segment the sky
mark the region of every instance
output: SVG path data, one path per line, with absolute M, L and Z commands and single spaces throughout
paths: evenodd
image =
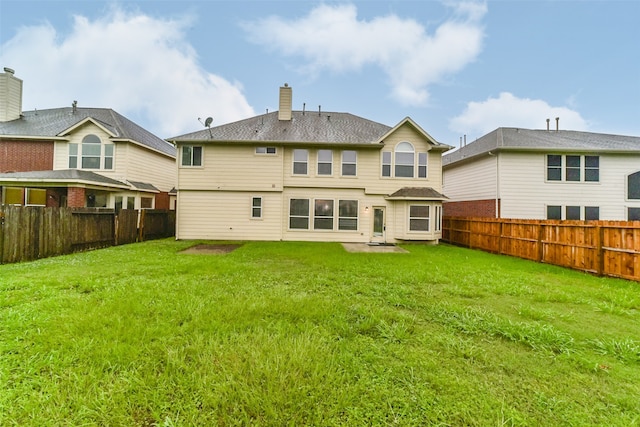
M 202 129 L 205 119 L 211 116 L 213 127 L 278 109 L 278 88 L 286 83 L 293 88 L 293 110 L 348 112 L 392 127 L 408 116 L 439 142 L 458 147 L 464 138 L 470 142 L 499 127 L 546 129 L 548 118 L 554 130 L 558 116 L 560 129 L 640 136 L 640 0 L 546 0 L 456 1 L 452 0 L 284 1 L 266 0 L 134 1 L 0 0 L 0 67 L 10 67 L 23 82 L 23 110 L 67 107 L 76 99 L 79 107 L 98 107 L 114 109 L 160 137 L 167 138 Z

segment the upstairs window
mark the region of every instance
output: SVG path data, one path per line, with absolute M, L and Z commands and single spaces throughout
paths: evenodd
M 546 156 L 546 172 L 547 181 L 583 182 L 599 182 L 599 156 L 563 155 L 554 154 Z
M 381 173 L 383 177 L 391 177 L 391 169 L 392 153 L 390 152 L 382 152 L 382 168 Z
M 405 177 L 414 178 L 414 158 L 415 154 L 414 150 L 413 145 L 408 142 L 401 142 L 396 146 L 395 155 L 395 177 Z
M 275 155 L 277 152 L 276 147 L 256 147 L 255 149 L 255 153 L 258 154 L 266 154 Z
M 304 149 L 293 149 L 293 174 L 300 175 L 307 175 L 308 171 L 308 150 Z
M 592 182 L 599 182 L 599 156 L 585 156 L 585 181 Z
M 418 178 L 427 178 L 427 153 L 418 153 Z
M 566 159 L 566 168 L 565 177 L 566 181 L 581 181 L 581 156 L 567 155 L 565 161 Z
M 202 166 L 202 157 L 203 147 L 201 146 L 184 145 L 182 148 L 182 152 L 181 165 L 186 166 L 197 167 Z
M 562 178 L 562 155 L 547 155 L 547 180 L 552 181 L 560 181 Z M 548 218 L 551 219 L 556 219 L 554 218 Z
M 323 150 L 318 150 L 317 155 L 317 175 L 332 175 L 332 161 L 333 159 L 332 150 L 321 149 Z
M 628 175 L 627 180 L 627 198 L 631 200 L 640 200 L 640 171 L 632 174 Z
M 82 149 L 82 169 L 100 169 L 101 151 L 102 146 L 100 138 L 95 135 L 90 134 L 84 137 L 81 145 Z
M 114 148 L 114 144 L 106 144 L 104 147 L 105 151 L 104 158 L 104 169 L 113 169 Z
M 76 169 L 78 166 L 78 144 L 76 143 L 70 143 L 69 146 L 69 162 L 68 164 L 70 169 Z
M 356 151 L 350 150 L 346 150 L 342 152 L 342 176 L 356 176 L 357 168 L 357 155 Z

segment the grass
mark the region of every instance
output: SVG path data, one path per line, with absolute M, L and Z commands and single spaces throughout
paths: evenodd
M 640 426 L 640 284 L 632 282 L 596 277 L 561 268 L 449 246 L 406 245 L 409 254 L 346 253 L 338 243 L 251 242 L 226 255 L 179 254 L 194 243 L 161 240 L 0 267 L 0 426 L 118 425 L 137 426 L 246 425 L 434 425 L 441 426 L 582 425 Z

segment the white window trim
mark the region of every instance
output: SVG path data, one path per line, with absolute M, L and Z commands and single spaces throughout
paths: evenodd
M 262 220 L 263 218 L 263 210 L 264 212 L 263 202 L 264 200 L 262 196 L 252 196 L 251 198 L 250 215 L 250 219 L 255 221 L 256 220 Z M 254 211 L 254 209 L 259 209 L 260 213 L 258 217 L 253 215 Z M 256 200 L 257 199 L 261 200 L 259 206 L 254 206 L 254 200 Z
M 545 183 L 555 184 L 553 183 L 574 184 L 580 184 L 597 185 L 601 183 L 600 174 L 601 170 L 600 159 L 603 158 L 599 155 L 587 154 L 576 154 L 566 153 L 562 154 L 556 153 L 546 153 L 544 157 L 545 166 L 544 175 Z M 567 167 L 566 156 L 575 156 L 580 157 L 580 180 L 566 180 Z M 552 166 L 560 169 L 560 180 L 550 180 L 548 177 L 549 165 L 548 161 L 550 155 L 560 156 L 561 160 L 560 166 Z M 598 170 L 599 179 L 596 181 L 587 181 L 586 178 L 587 170 Z M 599 160 L 599 164 L 598 168 L 588 167 L 586 165 L 586 157 L 597 157 Z
M 358 175 L 358 165 L 357 167 L 358 159 L 358 151 L 356 150 L 342 150 L 341 154 L 340 171 L 340 175 L 341 177 L 350 178 L 356 178 Z M 343 172 L 344 165 L 354 165 L 355 167 L 355 173 L 352 175 L 345 175 Z M 353 152 L 355 155 L 355 161 L 353 162 L 345 162 L 344 157 L 344 153 L 346 152 Z
M 287 218 L 288 224 L 288 230 L 294 232 L 302 231 L 307 232 L 314 232 L 325 233 L 330 232 L 337 233 L 355 233 L 359 231 L 361 223 L 360 208 L 360 202 L 358 199 L 346 198 L 342 199 L 338 198 L 328 198 L 324 197 L 310 198 L 297 198 L 293 197 L 289 199 L 289 209 Z M 333 204 L 332 223 L 332 229 L 315 229 L 315 222 L 316 217 L 315 212 L 315 205 L 317 200 L 331 200 Z M 308 228 L 304 229 L 291 228 L 290 226 L 291 216 L 291 200 L 307 200 L 309 208 L 308 215 L 304 218 L 308 218 Z M 356 202 L 356 217 L 339 217 L 339 205 L 341 201 L 351 201 Z M 339 222 L 340 218 L 347 219 L 356 219 L 356 230 L 350 230 L 340 229 Z M 296 215 L 295 218 L 303 218 L 303 216 Z M 327 217 L 319 217 L 322 218 L 329 218 Z
M 255 151 L 253 152 L 257 155 L 262 156 L 276 156 L 277 154 L 277 147 L 273 146 L 257 146 L 259 147 L 255 147 Z M 268 149 L 273 149 L 273 153 L 267 152 L 270 150 Z M 264 149 L 264 152 L 259 152 L 260 149 Z
M 412 233 L 428 233 L 432 232 L 432 212 L 431 205 L 425 204 L 413 203 L 408 205 L 408 217 L 407 232 Z M 425 207 L 428 208 L 428 217 L 415 217 L 411 216 L 411 207 L 413 206 Z M 425 220 L 426 218 L 427 224 L 427 230 L 411 230 L 411 219 Z
M 305 176 L 309 176 L 309 150 L 307 149 L 293 149 L 292 152 L 292 170 L 291 172 L 293 176 L 297 176 L 300 177 Z M 305 151 L 306 153 L 306 159 L 304 162 L 300 161 L 296 161 L 295 156 L 295 152 L 299 150 L 300 151 Z M 295 167 L 296 163 L 305 163 L 306 165 L 306 171 L 304 174 L 295 172 Z
M 185 144 L 180 147 L 179 160 L 180 168 L 191 168 L 193 169 L 204 168 L 204 153 L 205 155 L 204 145 L 194 144 Z M 192 150 L 190 161 L 191 164 L 187 165 L 183 164 L 183 151 L 185 147 L 197 148 L 197 147 L 201 148 L 200 165 L 193 165 L 193 152 Z
M 322 177 L 332 177 L 334 173 L 334 160 L 333 162 L 334 157 L 333 150 L 327 149 L 318 149 L 316 153 L 316 175 Z M 328 164 L 326 163 L 330 164 L 331 168 L 331 173 L 327 174 L 322 174 L 319 172 L 320 168 L 320 164 Z M 329 162 L 323 161 L 322 163 L 320 160 L 320 151 L 327 151 L 331 154 L 331 158 Z

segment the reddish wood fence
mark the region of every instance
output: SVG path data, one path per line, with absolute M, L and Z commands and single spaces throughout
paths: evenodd
M 144 210 L 140 213 L 136 210 L 120 210 L 117 216 L 114 210 L 104 209 L 83 209 L 31 207 L 0 205 L 0 264 L 25 261 L 99 248 L 130 243 L 175 235 L 175 212 L 163 210 Z
M 461 217 L 444 217 L 443 222 L 443 241 L 458 245 L 500 254 L 508 255 L 584 271 L 599 275 L 623 278 L 640 282 L 640 221 L 578 221 L 502 219 Z

